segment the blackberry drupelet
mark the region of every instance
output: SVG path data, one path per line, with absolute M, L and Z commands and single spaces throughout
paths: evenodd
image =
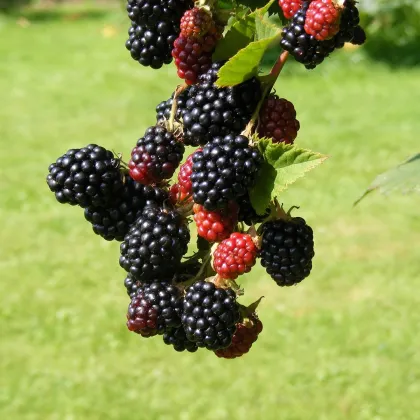
M 205 144 L 217 136 L 223 136 L 229 134 L 238 134 L 244 129 L 257 105 L 261 97 L 261 86 L 259 81 L 255 77 L 233 87 L 218 88 L 214 83 L 217 79 L 217 72 L 224 63 L 222 62 L 217 62 L 212 64 L 211 68 L 204 74 L 199 77 L 198 84 L 191 87 L 188 92 L 188 99 L 186 103 L 186 108 L 182 112 L 184 131 L 184 143 L 188 145 L 196 146 Z
M 262 238 L 260 255 L 261 257 L 261 265 L 266 268 L 267 273 L 274 279 L 279 286 L 290 286 L 299 283 L 309 275 L 312 268 L 312 259 L 314 255 L 314 248 L 313 233 L 312 229 L 308 226 L 303 218 L 297 217 L 289 220 L 279 220 L 267 222 L 262 225 Z
M 186 350 L 189 352 L 196 352 L 198 348 L 197 344 L 193 342 L 188 340 L 184 329 L 181 325 L 181 327 L 169 329 L 163 334 L 163 339 L 164 343 L 168 345 L 172 345 L 177 352 L 181 352 Z
M 135 296 L 137 292 L 142 285 L 139 281 L 134 279 L 130 274 L 127 274 L 127 276 L 124 281 L 124 285 L 126 289 L 127 293 L 127 294 L 130 298 L 131 299 Z
M 248 138 L 242 135 L 228 135 L 224 137 L 216 137 L 204 147 L 202 151 L 196 152 L 193 157 L 193 171 L 190 178 L 192 182 L 193 199 L 195 203 L 202 204 L 204 208 L 211 211 L 216 209 L 225 208 L 231 200 L 235 200 L 247 193 L 248 188 L 254 184 L 257 173 L 263 161 L 261 154 L 257 149 L 250 147 Z
M 187 289 L 184 299 L 182 319 L 182 323 L 188 339 L 196 343 L 198 347 L 205 347 L 210 350 L 216 350 L 228 347 L 231 343 L 233 334 L 235 333 L 236 328 L 235 324 L 239 321 L 240 315 L 235 293 L 230 289 L 217 288 L 214 284 L 203 281 L 198 281 Z
M 130 171 L 130 175 L 134 180 L 143 184 L 147 184 L 158 183 L 165 179 L 171 178 L 182 159 L 185 148 L 183 144 L 177 141 L 174 135 L 162 126 L 157 125 L 148 128 L 143 137 L 137 141 L 137 145 L 132 151 L 130 160 L 128 164 Z
M 248 193 L 238 199 L 237 202 L 239 208 L 238 217 L 238 222 L 243 222 L 249 226 L 253 224 L 261 223 L 265 218 L 269 216 L 270 212 L 270 208 L 267 208 L 265 213 L 262 215 L 258 215 L 254 208 L 253 209 Z
M 161 206 L 168 198 L 168 193 L 164 190 L 157 187 L 149 186 L 138 183 L 126 174 L 124 187 L 116 202 L 112 206 L 100 207 L 90 206 L 86 208 L 84 213 L 86 220 L 92 224 L 93 231 L 98 235 L 109 241 L 113 240 L 122 241 L 127 233 L 130 227 L 140 215 L 144 208 L 149 205 Z
M 56 200 L 61 203 L 67 203 L 71 205 L 78 205 L 82 207 L 95 206 L 105 206 L 110 205 L 121 192 L 123 188 L 123 176 L 120 170 L 120 163 L 119 159 L 115 158 L 112 152 L 100 146 L 92 144 L 80 149 L 70 149 L 54 163 L 49 166 L 49 173 L 46 179 L 50 190 L 55 193 Z
M 141 215 L 131 227 L 120 247 L 121 254 L 119 262 L 121 266 L 136 279 L 142 282 L 150 282 L 157 279 L 161 280 L 170 281 L 174 274 L 180 266 L 182 256 L 186 253 L 190 237 L 188 227 L 185 220 L 176 211 L 163 209 L 154 207 L 146 207 Z
M 129 304 L 127 315 L 127 326 L 129 330 L 137 333 L 145 337 L 150 337 L 159 334 L 163 334 L 166 329 L 181 327 L 181 320 L 182 300 L 180 291 L 176 286 L 163 282 L 153 282 L 152 284 L 140 286 Z

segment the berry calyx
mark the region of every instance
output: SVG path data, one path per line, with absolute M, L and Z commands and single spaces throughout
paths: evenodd
M 137 146 L 132 150 L 131 159 L 128 164 L 130 176 L 136 181 L 145 184 L 149 184 L 158 183 L 165 179 L 171 178 L 178 166 L 182 158 L 185 149 L 182 143 L 178 142 L 174 135 L 162 126 L 157 125 L 148 128 L 143 137 L 137 141 Z
M 313 0 L 310 4 L 306 14 L 304 29 L 310 35 L 314 36 L 319 41 L 323 41 L 331 38 L 339 32 L 340 26 L 340 19 L 341 9 L 335 4 L 333 0 Z
M 302 5 L 302 0 L 278 0 L 279 5 L 282 10 L 283 14 L 286 19 L 292 19 L 294 15 L 295 15 Z
M 237 232 L 230 234 L 230 237 L 222 241 L 217 247 L 213 256 L 213 266 L 216 272 L 221 278 L 235 280 L 240 274 L 248 273 L 255 264 L 258 252 L 258 249 L 250 235 Z
M 300 128 L 300 124 L 296 117 L 296 112 L 294 106 L 291 102 L 272 93 L 267 98 L 260 109 L 258 132 L 260 137 L 264 137 L 271 138 L 274 143 L 283 142 L 287 144 L 293 144 L 294 141 Z
M 220 358 L 232 359 L 235 358 L 240 357 L 245 354 L 248 353 L 252 346 L 257 340 L 260 333 L 262 332 L 263 328 L 262 322 L 259 320 L 255 314 L 245 322 L 238 323 L 236 326 L 236 330 L 232 338 L 232 342 L 230 346 L 224 349 L 214 351 L 216 355 Z
M 194 204 L 193 209 L 194 216 L 193 217 L 197 227 L 197 231 L 198 235 L 209 242 L 219 242 L 230 236 L 234 229 L 237 222 L 238 206 L 232 201 L 226 209 L 211 211 L 206 210 L 202 205 Z
M 281 219 L 267 222 L 262 225 L 262 237 L 260 254 L 261 260 L 261 265 L 266 268 L 267 273 L 274 279 L 279 286 L 291 286 L 300 282 L 308 276 L 312 268 L 312 259 L 314 255 L 314 249 L 313 232 L 310 226 L 308 226 L 303 218 L 298 217 L 292 218 L 290 217 L 285 220 Z

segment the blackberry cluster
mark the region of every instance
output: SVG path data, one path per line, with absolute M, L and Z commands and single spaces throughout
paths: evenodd
M 142 214 L 131 227 L 120 247 L 121 254 L 120 259 L 120 265 L 137 280 L 144 282 L 149 282 L 158 279 L 162 280 L 172 277 L 180 266 L 182 256 L 186 253 L 190 237 L 189 231 L 187 226 L 180 214 L 175 211 L 154 207 L 146 207 Z
M 181 161 L 185 149 L 183 144 L 177 141 L 173 133 L 169 132 L 166 128 L 158 125 L 147 128 L 143 137 L 137 141 L 137 146 L 133 149 L 129 163 L 130 175 L 134 180 L 143 184 L 147 184 L 158 183 L 165 179 L 171 178 Z
M 198 84 L 191 87 L 188 91 L 188 97 L 185 108 L 182 112 L 182 116 L 184 129 L 184 143 L 193 146 L 204 145 L 215 137 L 231 134 L 238 134 L 244 129 L 257 105 L 261 97 L 261 86 L 259 81 L 255 77 L 233 87 L 218 88 L 214 83 L 217 79 L 217 73 L 223 64 L 223 62 L 217 62 L 212 64 L 211 68 L 204 74 L 199 77 Z
M 163 122 L 170 119 L 171 109 L 172 107 L 174 94 L 173 93 L 169 99 L 158 104 L 156 108 L 156 122 Z M 183 111 L 186 107 L 185 105 L 188 98 L 188 88 L 182 92 L 176 97 L 177 103 L 177 111 L 175 117 L 176 121 L 180 121 Z
M 193 169 L 191 177 L 194 202 L 203 205 L 206 210 L 213 210 L 223 208 L 227 206 L 230 201 L 235 200 L 247 193 L 248 188 L 252 186 L 255 180 L 263 159 L 258 150 L 253 148 L 248 145 L 249 141 L 247 137 L 240 135 L 228 135 L 224 137 L 216 137 L 209 143 L 205 146 L 201 152 L 196 152 L 193 157 Z
M 144 66 L 149 66 L 155 69 L 161 68 L 163 64 L 169 64 L 172 60 L 171 54 L 172 46 L 180 31 L 180 20 L 185 11 L 192 6 L 192 1 L 188 0 L 128 0 L 127 5 L 128 16 L 131 21 L 131 26 L 129 30 L 129 38 L 126 43 L 126 48 L 130 51 L 132 58 Z
M 283 49 L 290 52 L 297 61 L 305 65 L 306 69 L 312 69 L 321 63 L 336 49 L 342 48 L 346 42 L 352 42 L 355 32 L 359 22 L 359 13 L 354 1 L 350 0 L 345 1 L 341 16 L 339 32 L 333 38 L 323 41 L 319 41 L 313 36 L 306 33 L 304 28 L 306 16 L 310 1 L 303 2 L 301 9 L 295 14 L 289 26 L 285 27 L 282 34 L 282 39 L 280 44 Z
M 183 327 L 168 329 L 163 335 L 163 339 L 164 343 L 168 345 L 172 345 L 177 352 L 181 352 L 186 350 L 191 353 L 197 351 L 198 347 L 196 343 L 189 340 L 186 335 L 185 331 Z
M 129 304 L 127 315 L 127 326 L 129 330 L 137 333 L 145 337 L 150 337 L 159 334 L 163 334 L 166 329 L 180 327 L 181 323 L 180 317 L 182 304 L 181 294 L 178 288 L 165 282 L 153 282 L 152 284 L 140 286 Z
M 86 220 L 92 224 L 93 231 L 98 235 L 109 241 L 113 240 L 122 241 L 127 233 L 130 227 L 140 215 L 143 210 L 146 206 L 153 205 L 161 206 L 168 197 L 167 192 L 160 188 L 141 184 L 133 180 L 126 174 L 125 183 L 122 192 L 118 196 L 114 204 L 110 206 L 104 207 L 90 206 L 86 208 L 84 213 Z
M 78 205 L 82 207 L 95 206 L 106 206 L 113 202 L 114 198 L 120 193 L 123 188 L 123 178 L 120 168 L 120 163 L 119 159 L 115 158 L 112 152 L 100 146 L 91 144 L 81 149 L 70 149 L 54 163 L 49 166 L 49 173 L 46 179 L 50 190 L 55 193 L 56 200 L 61 203 L 67 203 L 71 205 Z
M 210 350 L 216 350 L 228 347 L 231 343 L 233 334 L 235 333 L 236 328 L 235 324 L 239 321 L 240 315 L 235 293 L 230 289 L 225 289 L 217 288 L 214 284 L 203 281 L 198 281 L 188 288 L 184 299 L 182 319 L 182 324 L 185 330 L 188 340 L 196 343 L 198 347 L 205 347 Z
M 268 222 L 262 225 L 261 261 L 261 265 L 266 268 L 267 273 L 274 279 L 279 286 L 291 286 L 300 282 L 308 276 L 312 268 L 312 259 L 314 255 L 314 248 L 313 233 L 312 229 L 308 226 L 303 218 L 297 217 L 289 220 L 278 220 Z

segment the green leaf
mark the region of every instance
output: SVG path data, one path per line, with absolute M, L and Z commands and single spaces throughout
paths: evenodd
M 405 193 L 414 192 L 420 192 L 420 152 L 396 167 L 391 169 L 386 172 L 379 175 L 375 179 L 364 193 L 353 205 L 356 205 L 365 197 L 373 191 L 377 190 L 385 194 L 397 191 Z
M 259 9 L 253 10 L 255 11 L 244 16 L 244 9 L 238 9 L 235 16 L 229 20 L 227 30 L 226 28 L 224 36 L 218 43 L 216 49 L 212 57 L 214 61 L 226 60 L 232 57 L 240 50 L 246 47 L 249 43 L 253 41 L 255 37 L 256 25 L 255 21 L 257 14 L 262 16 L 266 14 L 271 5 L 273 4 L 274 0 L 270 0 L 266 5 L 264 0 L 263 2 L 264 6 Z
M 261 139 L 257 145 L 264 158 L 264 163 L 258 176 L 256 184 L 251 188 L 249 193 L 252 205 L 258 214 L 264 214 L 271 201 L 298 179 L 304 176 L 306 172 L 311 170 L 326 160 L 327 156 L 291 145 L 287 145 L 283 143 L 274 143 L 269 139 Z
M 274 37 L 280 34 L 281 28 L 271 21 L 267 13 L 265 14 L 257 13 L 255 17 L 255 40 L 261 40 Z

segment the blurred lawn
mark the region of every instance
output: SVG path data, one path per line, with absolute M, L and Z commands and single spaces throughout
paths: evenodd
M 94 13 L 87 19 L 49 17 L 43 14 L 29 16 L 30 20 L 0 20 L 0 192 L 1 239 L 0 244 L 1 341 L 0 346 L 0 419 L 288 419 L 316 420 L 337 419 L 420 419 L 420 360 L 418 330 L 420 323 L 420 235 L 419 196 L 373 196 L 354 209 L 352 204 L 374 176 L 419 150 L 420 68 L 395 73 L 364 60 L 360 52 L 343 54 L 310 73 L 289 65 L 276 90 L 295 104 L 302 127 L 297 144 L 329 154 L 332 158 L 280 198 L 288 205 L 301 205 L 299 212 L 315 228 L 316 257 L 312 276 L 296 288 L 280 289 L 258 269 L 242 281 L 246 289 L 244 303 L 264 294 L 260 315 L 266 329 L 249 355 L 237 361 L 220 360 L 208 352 L 177 354 L 158 339 L 142 340 L 127 331 L 124 324 L 127 299 L 123 285 L 124 274 L 118 265 L 118 243 L 107 243 L 93 235 L 80 210 L 56 204 L 44 181 L 48 164 L 67 149 L 97 142 L 127 156 L 135 141 L 154 120 L 154 105 L 169 96 L 177 81 L 172 66 L 156 72 L 139 67 L 124 49 L 125 21 L 121 13 L 108 14 Z

